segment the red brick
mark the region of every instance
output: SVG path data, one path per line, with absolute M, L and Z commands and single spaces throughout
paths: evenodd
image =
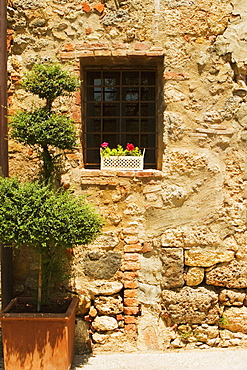
M 125 289 L 124 292 L 124 297 L 127 298 L 136 298 L 138 293 L 137 290 L 138 289 Z
M 135 244 L 128 244 L 124 246 L 124 252 L 141 252 L 142 250 L 142 245 L 139 243 Z
M 128 261 L 130 262 L 123 262 L 122 267 L 121 265 L 121 270 L 124 271 L 136 271 L 141 269 L 141 267 L 140 263 L 136 262 L 132 262 Z
M 152 242 L 144 242 L 143 244 L 142 253 L 144 253 L 149 252 L 153 250 L 153 247 Z
M 138 272 L 124 272 L 123 275 L 125 276 L 123 276 L 125 280 L 134 280 L 139 275 Z
M 127 315 L 137 315 L 139 312 L 139 308 L 137 307 L 124 307 L 124 314 Z
M 87 27 L 85 30 L 86 35 L 87 35 L 91 34 L 92 30 L 92 28 L 91 27 Z
M 127 235 L 124 239 L 125 243 L 128 244 L 138 244 L 139 240 L 137 236 L 135 235 Z
M 77 105 L 81 105 L 81 95 L 80 91 L 77 91 L 75 94 L 75 104 Z
M 118 321 L 122 321 L 124 318 L 125 317 L 121 314 L 117 314 L 116 317 L 117 322 Z
M 148 50 L 149 48 L 149 46 L 144 43 L 140 42 L 137 42 L 135 45 L 135 50 L 140 50 L 138 51 L 144 50 Z
M 83 1 L 82 6 L 83 11 L 85 11 L 87 13 L 91 11 L 92 9 L 90 5 L 88 3 L 84 2 Z
M 137 320 L 137 317 L 133 316 L 125 316 L 124 319 L 125 324 L 136 324 Z
M 104 10 L 104 4 L 102 3 L 98 4 L 97 3 L 94 7 L 94 9 L 98 11 L 100 13 L 102 13 Z
M 124 288 L 127 289 L 134 289 L 138 287 L 138 283 L 135 281 L 125 281 L 124 284 Z
M 75 57 L 73 52 L 60 52 L 59 55 L 60 58 L 63 59 L 74 59 L 74 57 Z
M 126 330 L 124 331 L 136 331 L 137 329 L 135 324 L 129 324 L 125 325 L 124 329 Z
M 137 307 L 139 303 L 139 301 L 135 298 L 124 298 L 124 306 L 127 307 Z
M 124 256 L 123 255 L 125 261 L 138 261 L 139 257 L 140 256 L 136 253 L 125 253 Z
M 67 52 L 73 51 L 74 50 L 74 46 L 70 43 L 65 44 L 62 48 L 62 51 Z

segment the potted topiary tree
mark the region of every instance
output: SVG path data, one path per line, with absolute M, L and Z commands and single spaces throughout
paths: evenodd
M 55 150 L 72 150 L 76 143 L 76 135 L 72 121 L 67 117 L 60 118 L 52 109 L 52 104 L 55 98 L 75 89 L 77 85 L 76 80 L 72 79 L 56 64 L 36 65 L 33 70 L 25 76 L 23 84 L 25 88 L 38 93 L 39 97 L 46 98 L 45 106 L 29 112 L 17 112 L 12 121 L 12 136 L 26 145 L 30 145 L 39 152 L 40 164 L 40 181 L 29 183 L 22 183 L 15 178 L 0 178 L 0 243 L 15 248 L 30 247 L 38 260 L 37 289 L 37 298 L 35 304 L 32 299 L 17 298 L 11 301 L 9 305 L 1 314 L 3 347 L 5 370 L 22 369 L 32 369 L 39 370 L 43 369 L 66 370 L 70 368 L 73 356 L 73 352 L 75 317 L 75 311 L 78 301 L 77 297 L 53 300 L 62 277 L 69 271 L 71 254 L 69 252 L 74 246 L 89 243 L 98 235 L 103 223 L 101 218 L 83 198 L 74 196 L 72 192 L 57 188 L 54 181 L 57 173 L 57 161 L 59 153 Z M 50 73 L 53 78 L 52 83 L 49 77 Z M 39 82 L 43 87 L 39 88 Z M 51 309 L 51 305 L 56 308 Z
M 98 234 L 102 226 L 102 220 L 95 212 L 90 205 L 86 204 L 83 198 L 73 196 L 70 192 L 54 190 L 49 186 L 36 183 L 27 183 L 21 184 L 16 178 L 0 178 L 0 241 L 3 245 L 18 248 L 25 246 L 32 248 L 38 259 L 40 265 L 37 286 L 37 303 L 33 303 L 30 299 L 14 299 L 10 304 L 1 314 L 5 370 L 22 369 L 70 369 L 73 353 L 73 347 L 75 312 L 77 298 L 54 301 L 51 309 L 50 305 L 60 279 L 67 271 L 71 254 L 66 252 L 76 245 L 90 243 Z M 56 310 L 65 307 L 65 311 L 58 314 Z

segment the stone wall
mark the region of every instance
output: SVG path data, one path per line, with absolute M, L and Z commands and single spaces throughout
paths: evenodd
M 81 298 L 78 314 L 78 327 L 89 328 L 91 340 L 95 348 L 107 350 L 164 350 L 168 348 L 226 346 L 245 345 L 247 338 L 247 308 L 246 289 L 247 285 L 246 250 L 247 231 L 246 224 L 246 194 L 247 166 L 246 161 L 247 119 L 246 11 L 244 1 L 178 0 L 156 1 L 114 1 L 98 2 L 19 0 L 10 2 L 8 7 L 9 83 L 9 113 L 13 113 L 16 109 L 32 104 L 33 97 L 23 91 L 18 84 L 22 74 L 38 60 L 58 60 L 79 75 L 83 58 L 90 57 L 96 62 L 98 57 L 123 58 L 138 56 L 146 60 L 152 57 L 164 57 L 163 84 L 162 99 L 166 108 L 158 113 L 163 117 L 159 135 L 163 144 L 159 154 L 162 159 L 158 169 L 135 172 L 116 172 L 84 169 L 82 151 L 69 155 L 62 181 L 65 188 L 73 187 L 76 194 L 87 194 L 88 201 L 95 203 L 107 221 L 102 236 L 92 245 L 75 249 L 75 279 L 73 288 Z M 37 168 L 35 154 L 10 140 L 10 174 L 16 174 L 24 178 L 33 178 Z M 71 114 L 77 125 L 79 137 L 82 129 L 80 91 L 71 97 L 63 97 L 59 103 L 60 111 Z M 18 264 L 19 290 L 28 288 L 28 282 L 23 279 L 25 268 Z

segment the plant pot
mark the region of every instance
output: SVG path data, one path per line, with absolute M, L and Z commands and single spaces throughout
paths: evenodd
M 78 297 L 73 297 L 66 312 L 61 314 L 51 313 L 10 313 L 11 309 L 19 302 L 25 298 L 15 298 L 10 303 L 0 314 L 0 320 L 2 324 L 2 335 L 4 362 L 5 370 L 66 370 L 70 369 L 73 359 L 75 324 L 75 313 L 78 302 Z
M 143 170 L 145 148 L 142 156 L 111 156 L 107 157 L 101 156 L 101 170 L 129 170 L 127 171 L 136 170 Z

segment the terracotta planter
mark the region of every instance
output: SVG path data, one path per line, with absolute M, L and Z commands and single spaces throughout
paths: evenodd
M 70 369 L 73 358 L 75 323 L 75 312 L 78 301 L 78 297 L 73 297 L 65 314 L 43 313 L 8 313 L 11 309 L 21 298 L 16 298 L 12 300 L 5 310 L 1 311 L 0 318 L 2 325 L 2 334 L 4 361 L 5 370 L 66 370 Z

